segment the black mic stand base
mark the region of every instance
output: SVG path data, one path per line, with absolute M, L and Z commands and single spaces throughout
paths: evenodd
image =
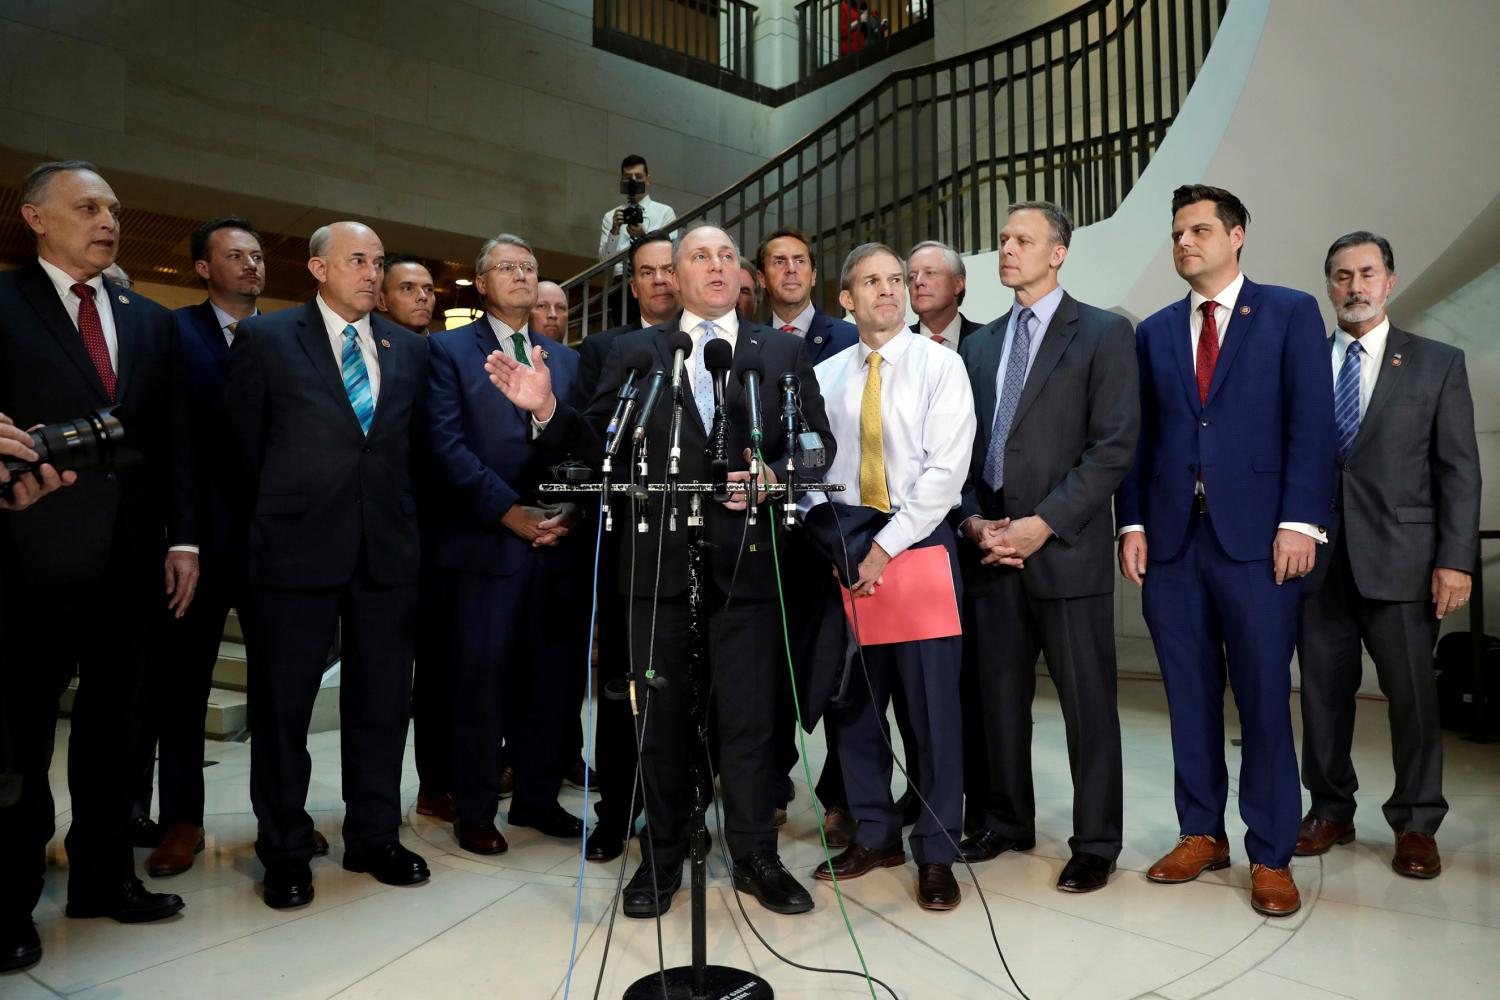
M 772 1000 L 774 995 L 771 986 L 752 973 L 717 965 L 710 965 L 703 968 L 704 992 L 694 992 L 695 969 L 688 966 L 669 968 L 663 973 L 652 973 L 633 984 L 624 993 L 623 1000 Z M 666 981 L 666 993 L 662 989 L 663 974 Z

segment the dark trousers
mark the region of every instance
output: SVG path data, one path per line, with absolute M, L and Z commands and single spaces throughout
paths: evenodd
M 147 693 L 145 653 L 150 624 L 163 602 L 160 565 L 132 565 L 116 552 L 101 579 L 82 585 L 41 588 L 31 586 L 8 566 L 5 601 L 8 626 L 1 692 L 7 700 L 13 763 L 22 781 L 18 800 L 0 811 L 0 857 L 8 858 L 9 868 L 0 882 L 0 918 L 22 918 L 30 914 L 42 892 L 47 845 L 55 831 L 54 802 L 48 778 L 53 752 L 59 698 L 76 671 L 79 681 L 73 704 L 68 753 L 68 779 L 72 817 L 65 843 L 70 868 L 69 895 L 75 897 L 134 876 L 134 858 L 127 831 L 139 770 L 139 756 L 130 750 L 138 745 L 141 714 Z
M 839 741 L 835 726 L 825 721 L 824 729 L 826 753 L 824 764 L 818 776 L 814 791 L 819 801 L 825 809 L 832 806 L 847 808 L 849 803 L 840 756 Z M 919 737 L 911 719 L 904 687 L 892 684 L 888 691 L 890 708 L 903 744 L 903 764 L 908 787 L 917 787 L 920 781 L 921 765 L 918 749 Z M 788 770 L 798 762 L 794 732 L 790 734 L 791 750 Z M 850 685 L 863 682 L 861 676 L 856 674 Z M 781 761 L 777 761 L 777 775 L 782 774 Z M 778 754 L 786 745 L 778 742 Z M 856 659 L 853 669 L 858 671 L 859 665 Z
M 737 861 L 755 852 L 776 852 L 777 836 L 768 804 L 773 755 L 771 738 L 775 696 L 774 672 L 782 663 L 776 644 L 781 628 L 776 602 L 737 599 L 726 607 L 725 597 L 709 584 L 705 610 L 708 652 L 708 695 L 717 713 L 717 736 L 725 836 L 731 856 Z M 662 600 L 655 609 L 654 656 L 652 652 L 652 601 L 638 599 L 631 602 L 634 652 L 637 667 L 649 662 L 668 680 L 664 687 L 638 692 L 644 712 L 642 763 L 649 834 L 642 842 L 659 867 L 669 871 L 680 865 L 687 848 L 692 805 L 689 764 L 691 754 L 700 758 L 705 774 L 709 766 L 698 732 L 704 720 L 691 718 L 689 673 L 689 612 L 686 598 Z
M 248 611 L 244 557 L 228 557 L 205 553 L 200 556 L 200 580 L 192 602 L 181 619 L 168 618 L 165 627 L 165 648 L 153 682 L 154 704 L 151 708 L 158 764 L 159 805 L 158 816 L 163 825 L 180 822 L 202 827 L 204 803 L 204 721 L 227 616 L 230 608 L 238 608 L 242 629 L 248 629 L 252 613 Z M 147 740 L 148 779 L 145 804 L 149 807 L 149 757 L 151 740 Z
M 464 624 L 449 615 L 451 600 L 443 572 L 424 561 L 420 586 L 412 696 L 412 720 L 415 766 L 418 774 L 420 794 L 434 796 L 452 792 L 453 785 L 452 748 L 453 659 L 451 639 Z
M 1430 601 L 1386 602 L 1363 599 L 1353 579 L 1343 535 L 1335 540 L 1328 572 L 1321 588 L 1307 597 L 1302 604 L 1298 656 L 1302 674 L 1303 780 L 1312 796 L 1312 813 L 1341 824 L 1353 822 L 1358 783 L 1351 757 L 1356 695 L 1362 676 L 1361 644 L 1368 650 L 1375 663 L 1380 688 L 1387 698 L 1396 784 L 1382 811 L 1392 829 L 1434 835 L 1449 808 L 1442 794 L 1443 748 L 1432 654 L 1437 632 L 1435 609 Z
M 599 606 L 596 624 L 598 656 L 598 687 L 596 691 L 595 748 L 600 795 L 595 806 L 598 827 L 611 837 L 629 838 L 645 804 L 641 794 L 636 790 L 632 808 L 632 793 L 637 771 L 636 734 L 628 701 L 608 697 L 608 690 L 622 692 L 629 665 L 629 653 L 627 619 L 628 603 L 617 591 L 617 565 L 610 551 L 613 547 L 606 535 L 606 547 L 599 574 Z
M 1031 757 L 1037 657 L 1042 653 L 1057 690 L 1064 721 L 1073 791 L 1073 830 L 1069 848 L 1114 860 L 1121 851 L 1123 818 L 1122 754 L 1117 702 L 1117 677 L 1111 593 L 1064 599 L 1039 598 L 1029 593 L 1023 571 L 979 567 L 976 572 L 985 576 L 968 587 L 975 614 L 973 638 L 988 746 L 989 806 L 986 826 L 1018 842 L 1035 840 L 1035 802 Z
M 336 628 L 342 624 L 340 690 L 342 784 L 346 813 L 343 834 L 348 851 L 370 850 L 397 840 L 401 819 L 400 796 L 401 769 L 409 717 L 417 596 L 416 585 L 378 586 L 361 567 L 350 582 L 340 588 L 305 590 L 252 587 L 248 651 L 251 722 L 251 801 L 261 828 L 255 851 L 264 863 L 310 859 L 314 854 L 313 823 L 305 808 L 311 765 L 305 743 L 314 705 Z
M 1245 845 L 1250 862 L 1284 868 L 1289 862 L 1299 833 L 1301 801 L 1290 712 L 1290 661 L 1295 643 L 1302 584 L 1298 579 L 1276 586 L 1269 538 L 1264 560 L 1241 562 L 1231 559 L 1218 544 L 1209 514 L 1195 514 L 1182 550 L 1170 561 L 1151 560 L 1143 591 L 1143 610 L 1162 672 L 1168 702 L 1174 758 L 1176 804 L 1181 833 L 1223 837 L 1228 788 L 1222 706 L 1226 674 L 1238 708 L 1243 738 L 1239 786 L 1240 813 L 1248 828 Z

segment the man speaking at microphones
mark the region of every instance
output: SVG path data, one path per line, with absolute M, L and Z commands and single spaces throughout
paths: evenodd
M 727 844 L 734 861 L 734 885 L 777 913 L 800 913 L 812 909 L 811 897 L 781 864 L 769 806 L 772 719 L 781 632 L 771 538 L 775 518 L 763 516 L 748 524 L 744 493 L 725 501 L 704 503 L 705 578 L 709 680 L 718 710 L 718 752 Z M 590 458 L 594 465 L 602 458 L 603 433 L 624 375 L 623 362 L 633 348 L 648 348 L 658 369 L 670 374 L 674 367 L 673 335 L 687 334 L 693 351 L 682 359 L 679 482 L 709 482 L 712 472 L 706 451 L 713 422 L 713 380 L 704 354 L 715 341 L 727 341 L 736 359 L 753 354 L 772 382 L 783 372 L 795 372 L 801 384 L 803 412 L 811 429 L 831 438 L 817 383 L 798 337 L 742 321 L 736 313 L 739 255 L 733 240 L 719 228 L 703 225 L 687 230 L 674 249 L 674 262 L 684 310 L 678 321 L 623 335 L 609 355 L 592 403 L 582 412 L 554 395 L 550 373 L 539 357 L 528 367 L 497 353 L 489 358 L 490 379 L 521 409 L 530 412 L 540 432 L 538 443 Z M 638 556 L 622 555 L 619 587 L 629 599 L 636 671 L 650 663 L 666 682 L 638 694 L 650 704 L 645 714 L 642 758 L 650 833 L 642 838 L 643 861 L 624 892 L 623 910 L 627 916 L 650 917 L 666 911 L 680 884 L 692 803 L 688 766 L 691 754 L 704 754 L 696 735 L 701 720 L 689 719 L 689 532 L 669 530 L 659 492 L 644 504 L 649 533 L 637 539 Z M 742 383 L 731 378 L 725 392 L 730 481 L 748 483 L 752 424 Z M 779 419 L 776 393 L 761 397 L 761 482 L 773 482 L 784 471 L 789 442 Z M 649 481 L 666 480 L 673 410 L 670 397 L 648 415 L 645 431 Z M 678 522 L 685 524 L 690 495 L 677 494 Z M 632 443 L 624 443 L 617 466 L 622 466 Z

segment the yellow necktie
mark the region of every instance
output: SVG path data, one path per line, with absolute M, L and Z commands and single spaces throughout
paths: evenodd
M 881 379 L 879 369 L 883 361 L 879 352 L 871 352 L 868 358 L 868 372 L 862 399 L 860 415 L 860 437 L 861 453 L 859 477 L 859 486 L 862 505 L 886 512 L 890 510 L 883 455 L 883 437 L 881 417 Z

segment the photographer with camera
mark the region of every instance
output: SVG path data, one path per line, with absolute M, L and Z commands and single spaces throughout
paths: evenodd
M 133 753 L 147 691 L 146 649 L 149 629 L 164 602 L 177 614 L 191 603 L 198 576 L 191 458 L 174 320 L 166 309 L 101 277 L 119 247 L 119 201 L 96 169 L 81 160 L 37 166 L 21 183 L 21 215 L 35 237 L 37 259 L 0 275 L 0 398 L 18 425 L 73 423 L 72 427 L 47 427 L 32 438 L 79 469 L 75 485 L 35 507 L 0 517 L 0 561 L 5 565 L 4 600 L 8 622 L 3 690 L 21 788 L 17 802 L 0 809 L 0 854 L 9 865 L 0 884 L 0 968 L 20 968 L 40 960 L 41 946 L 30 915 L 41 894 L 55 811 L 48 781 L 60 695 L 77 672 L 67 764 L 72 817 L 66 840 L 68 917 L 107 916 L 125 923 L 159 920 L 183 909 L 180 896 L 147 892 L 136 875 L 128 829 L 139 761 Z
M 630 154 L 623 159 L 620 166 L 620 192 L 626 199 L 624 203 L 606 212 L 602 218 L 599 259 L 604 260 L 629 247 L 632 240 L 663 229 L 665 225 L 676 218 L 676 213 L 670 206 L 654 201 L 648 192 L 651 182 L 647 160 L 638 154 Z M 623 273 L 623 267 L 616 265 L 615 274 Z

